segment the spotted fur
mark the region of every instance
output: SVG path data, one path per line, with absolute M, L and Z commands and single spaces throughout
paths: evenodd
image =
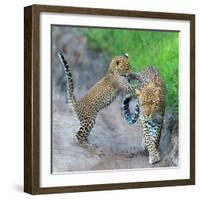
M 160 159 L 158 148 L 160 141 L 161 134 L 163 123 L 164 114 L 165 106 L 165 93 L 164 84 L 157 69 L 153 67 L 148 67 L 143 71 L 135 75 L 135 79 L 139 81 L 138 87 L 134 90 L 138 98 L 138 102 L 136 105 L 135 112 L 131 113 L 129 109 L 129 103 L 131 99 L 129 95 L 123 102 L 123 107 L 125 119 L 131 124 L 135 123 L 140 115 L 140 119 L 142 124 L 143 132 L 143 136 L 142 145 L 149 153 L 149 163 L 152 164 L 158 162 Z
M 76 134 L 76 138 L 80 144 L 91 147 L 92 145 L 88 143 L 88 137 L 91 131 L 95 124 L 95 120 L 98 112 L 113 102 L 113 101 L 120 92 L 123 92 L 127 94 L 134 92 L 135 87 L 128 82 L 131 76 L 131 72 L 129 59 L 127 53 L 123 56 L 117 56 L 113 58 L 109 66 L 107 74 L 99 81 L 88 91 L 86 95 L 77 101 L 74 95 L 73 90 L 74 91 L 72 78 L 69 66 L 63 55 L 60 53 L 58 53 L 60 59 L 65 69 L 66 73 L 67 81 L 68 99 L 70 104 L 77 115 L 80 121 L 81 126 L 79 130 Z

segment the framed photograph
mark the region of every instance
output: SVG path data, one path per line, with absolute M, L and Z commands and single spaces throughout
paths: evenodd
M 195 16 L 191 14 L 151 12 L 56 6 L 40 5 L 33 5 L 24 8 L 24 153 L 24 191 L 31 194 L 36 194 L 121 189 L 186 185 L 195 184 Z

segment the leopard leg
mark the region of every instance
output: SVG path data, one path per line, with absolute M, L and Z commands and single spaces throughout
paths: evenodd
M 81 146 L 83 146 L 89 148 L 95 148 L 95 145 L 89 144 L 87 139 L 91 131 L 95 124 L 95 120 L 85 120 L 81 121 L 81 126 L 79 130 L 76 134 L 76 138 Z
M 159 124 L 157 128 L 157 137 L 155 142 L 156 144 L 157 149 L 160 143 L 161 134 L 162 130 L 162 124 Z
M 160 162 L 160 158 L 159 153 L 157 149 L 156 145 L 151 136 L 149 132 L 149 131 L 148 127 L 146 123 L 142 123 L 144 134 L 144 142 L 147 149 L 149 153 L 149 164 L 154 164 L 158 162 L 159 160 Z
M 146 144 L 144 140 L 145 140 L 143 135 L 142 140 L 142 144 L 141 145 L 143 149 L 143 150 L 147 150 L 147 148 Z
M 160 156 L 158 151 L 156 147 L 156 144 L 154 142 L 150 141 L 149 142 L 147 141 L 148 144 L 147 145 L 148 150 L 149 154 L 149 164 L 154 164 L 160 161 Z
M 161 134 L 162 130 L 162 123 L 164 122 L 156 122 L 158 123 L 151 122 L 147 122 L 148 127 L 149 131 L 150 134 L 154 142 L 155 142 L 156 148 L 158 148 L 160 141 Z

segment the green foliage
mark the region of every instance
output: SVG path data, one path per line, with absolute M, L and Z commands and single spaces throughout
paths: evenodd
M 165 81 L 166 87 L 166 98 L 167 106 L 171 107 L 178 114 L 178 44 L 179 36 L 178 32 L 155 31 L 139 30 L 112 29 L 88 28 L 81 28 L 80 30 L 84 32 L 87 37 L 89 46 L 96 51 L 102 51 L 109 60 L 114 56 L 123 54 L 127 52 L 129 54 L 133 71 L 137 72 L 140 71 L 147 66 L 155 66 L 160 70 L 161 76 Z

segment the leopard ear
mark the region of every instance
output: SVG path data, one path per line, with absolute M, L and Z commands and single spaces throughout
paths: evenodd
M 129 59 L 129 55 L 130 54 L 126 53 L 123 55 L 128 59 Z
M 135 89 L 135 92 L 137 96 L 140 96 L 141 95 L 141 91 L 139 89 Z

